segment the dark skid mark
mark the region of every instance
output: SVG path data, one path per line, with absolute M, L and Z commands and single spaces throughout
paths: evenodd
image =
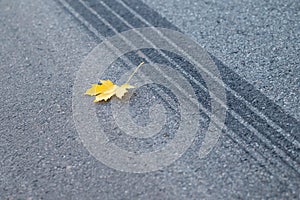
M 276 124 L 288 133 L 290 133 L 295 139 L 295 140 L 299 141 L 299 135 L 293 134 L 292 130 L 300 126 L 300 124 L 297 120 L 290 116 L 285 113 L 282 108 L 275 104 L 262 93 L 254 88 L 251 84 L 241 78 L 234 72 L 230 68 L 226 66 L 214 56 L 210 54 L 210 55 L 216 64 L 219 70 L 223 80 L 225 84 L 235 91 L 246 100 L 251 103 L 251 105 L 255 107 L 266 116 L 276 123 L 278 120 L 287 121 L 287 124 Z M 280 133 L 269 125 L 265 119 L 263 119 L 248 108 L 244 102 L 238 99 L 231 93 L 227 90 L 227 104 L 230 109 L 233 110 L 243 118 L 247 122 L 251 125 L 268 139 L 272 142 L 272 144 L 283 150 L 290 158 L 296 161 L 299 166 L 299 162 L 300 164 L 299 155 L 299 149 L 295 146 L 289 141 Z M 226 125 L 231 129 L 231 123 Z M 279 118 L 275 120 L 274 116 Z M 261 141 L 261 143 L 265 141 Z
M 278 160 L 287 167 L 290 168 L 299 176 L 297 169 L 299 169 L 299 148 L 295 147 L 291 142 L 286 139 L 284 135 L 273 128 L 263 119 L 254 113 L 241 101 L 237 99 L 234 95 L 227 91 L 227 104 L 230 110 L 234 111 L 240 115 L 245 121 L 253 127 L 276 147 L 280 149 L 292 160 L 297 164 L 290 163 L 283 157 L 274 152 L 273 148 L 266 145 L 266 141 L 259 139 L 257 135 L 251 132 L 248 128 L 241 124 L 229 114 L 226 120 L 226 126 L 236 134 L 230 137 L 231 139 L 240 138 L 246 142 L 253 150 L 258 152 L 265 157 L 271 156 L 271 159 Z M 283 129 L 287 133 L 291 135 L 296 141 L 300 141 L 300 135 L 296 132 L 299 130 L 300 124 L 296 119 L 285 113 L 283 109 L 276 104 L 246 81 L 215 57 L 211 55 L 219 70 L 223 80 L 226 85 L 236 92 L 262 113 Z M 124 3 L 148 21 L 152 25 L 156 27 L 162 27 L 180 31 L 180 30 L 142 2 L 138 0 L 123 0 Z M 116 34 L 107 26 L 94 14 L 87 9 L 77 0 L 65 0 L 72 9 L 73 9 L 102 35 L 106 37 Z M 98 0 L 87 0 L 86 3 L 99 15 L 106 20 L 117 30 L 121 32 L 130 29 L 127 25 L 102 6 Z M 147 27 L 147 25 L 131 14 L 125 7 L 114 1 L 107 0 L 103 0 L 110 8 L 123 17 L 130 24 L 136 28 Z M 267 172 L 269 165 L 275 166 L 273 162 L 262 165 Z M 255 148 L 254 143 L 259 144 L 260 148 Z M 243 144 L 239 144 L 241 149 L 245 149 Z M 74 14 L 67 9 L 65 10 L 73 15 Z M 255 156 L 249 153 L 249 156 L 253 157 Z M 59 2 L 61 0 L 55 0 Z M 79 20 L 81 24 L 83 23 Z
M 124 3 L 149 22 L 152 26 L 157 27 L 162 27 L 174 30 L 181 32 L 180 29 L 175 26 L 171 23 L 165 18 L 163 17 L 158 13 L 139 0 L 123 0 Z M 109 5 L 112 9 L 116 11 L 122 9 L 117 9 L 118 6 L 124 10 L 128 12 L 129 12 L 125 7 L 114 1 L 108 0 L 101 0 L 104 2 Z M 136 18 L 130 18 L 125 16 L 121 16 L 123 17 L 129 22 L 133 25 L 136 20 L 139 20 Z M 146 27 L 148 26 L 146 25 L 142 26 L 134 26 L 135 28 Z
M 249 102 L 256 108 L 279 126 L 285 131 L 290 134 L 298 141 L 300 141 L 300 133 L 295 131 L 300 129 L 300 122 L 293 117 L 287 114 L 281 107 L 276 104 L 262 93 L 254 88 L 254 86 L 250 84 L 246 81 L 241 78 L 241 77 L 228 67 L 223 64 L 222 62 L 212 55 L 210 55 L 216 64 L 222 76 L 223 81 L 232 89 L 236 91 L 241 96 Z M 298 153 L 299 155 L 299 148 Z
M 114 35 L 114 32 L 106 25 L 103 22 L 98 19 L 96 15 L 92 13 L 78 1 L 76 0 L 65 0 L 71 7 L 87 21 L 102 35 L 106 37 L 109 37 Z
M 104 18 L 111 24 L 113 24 L 117 31 L 120 32 L 125 31 L 130 29 L 126 24 L 119 19 L 117 18 L 106 8 L 97 0 L 86 0 L 87 4 L 92 8 L 99 14 Z M 147 27 L 147 25 L 145 24 L 137 18 L 131 13 L 127 10 L 119 3 L 115 1 L 102 1 L 104 2 L 117 13 L 121 16 L 125 18 L 127 20 L 133 19 L 134 23 L 133 26 L 136 27 Z

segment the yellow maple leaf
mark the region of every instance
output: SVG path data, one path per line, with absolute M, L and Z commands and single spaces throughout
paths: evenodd
M 95 99 L 94 102 L 98 102 L 103 100 L 106 101 L 112 97 L 114 95 L 121 99 L 123 96 L 127 91 L 127 89 L 134 88 L 134 86 L 132 86 L 126 83 L 120 86 L 114 84 L 109 80 L 101 80 L 99 81 L 103 84 L 99 86 L 105 85 L 104 86 L 103 89 L 101 89 L 100 93 L 97 94 Z M 89 90 L 93 88 L 93 87 L 89 89 Z M 92 95 L 90 96 L 94 96 L 96 95 Z
M 126 83 L 122 85 L 116 89 L 116 95 L 120 100 L 124 95 L 124 94 L 128 92 L 127 89 L 130 89 L 135 87 L 130 85 Z
M 109 90 L 114 84 L 109 80 L 100 80 L 101 84 L 102 85 L 98 84 L 92 84 L 92 87 L 91 88 L 87 90 L 85 94 L 87 95 L 94 96 L 104 92 L 105 91 Z
M 92 84 L 92 87 L 85 92 L 86 95 L 94 96 L 99 94 L 100 92 L 101 94 L 101 85 L 97 84 Z
M 141 62 L 137 67 L 128 79 L 126 83 L 119 86 L 113 83 L 112 81 L 108 80 L 100 80 L 100 83 L 102 84 L 92 84 L 92 87 L 88 89 L 85 93 L 86 95 L 95 96 L 96 96 L 94 102 L 99 102 L 103 100 L 106 101 L 115 95 L 120 99 L 124 96 L 124 94 L 128 92 L 127 88 L 128 89 L 134 88 L 135 87 L 129 84 L 128 83 L 134 75 L 144 62 Z

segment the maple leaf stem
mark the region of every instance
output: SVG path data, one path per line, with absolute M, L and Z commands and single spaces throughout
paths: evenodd
M 134 75 L 144 63 L 144 61 L 140 63 L 135 69 L 132 74 L 131 74 L 126 82 L 126 84 L 129 83 L 129 82 L 132 78 Z

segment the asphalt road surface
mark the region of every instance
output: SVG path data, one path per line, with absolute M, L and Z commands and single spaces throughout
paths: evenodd
M 300 90 L 300 56 L 300 1 L 249 1 L 221 0 L 207 1 L 189 0 L 185 1 L 175 0 L 162 1 L 154 0 L 73 0 L 37 1 L 24 0 L 20 1 L 0 0 L 0 86 L 1 90 L 0 113 L 0 199 L 300 199 Z M 85 143 L 78 128 L 74 114 L 74 94 L 75 82 L 83 78 L 76 75 L 82 63 L 94 48 L 107 38 L 132 29 L 155 26 L 178 31 L 198 42 L 209 54 L 219 72 L 226 96 L 226 111 L 224 127 L 213 148 L 202 158 L 198 153 L 204 143 L 212 118 L 204 111 L 213 112 L 213 100 L 204 76 L 197 74 L 192 64 L 178 55 L 167 51 L 163 52 L 182 68 L 178 69 L 158 51 L 150 48 L 130 52 L 110 65 L 100 78 L 109 78 L 116 82 L 127 69 L 126 59 L 136 65 L 147 56 L 153 62 L 176 69 L 191 84 L 200 105 L 201 121 L 191 126 L 199 129 L 192 144 L 178 159 L 161 169 L 138 173 L 115 169 L 97 158 Z M 138 88 L 129 101 L 129 112 L 133 121 L 144 128 L 151 119 L 151 106 L 156 105 L 163 106 L 166 112 L 165 125 L 153 138 L 136 138 L 120 132 L 113 122 L 111 107 L 113 102 L 94 105 L 90 97 L 85 97 L 86 101 L 97 110 L 96 115 L 99 121 L 87 123 L 87 131 L 96 123 L 107 134 L 110 141 L 121 148 L 139 155 L 161 149 L 174 139 L 180 130 L 187 135 L 193 128 L 179 129 L 184 110 L 180 110 L 180 99 L 176 98 L 169 89 L 158 84 L 149 84 L 144 87 Z M 103 157 L 111 154 L 102 152 Z

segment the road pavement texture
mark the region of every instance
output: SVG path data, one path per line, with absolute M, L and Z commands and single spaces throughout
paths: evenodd
M 1 56 L 0 79 L 1 83 L 0 120 L 1 124 L 0 151 L 0 199 L 193 199 L 259 199 L 263 198 L 278 199 L 300 199 L 300 172 L 299 144 L 300 140 L 299 79 L 300 6 L 298 1 L 274 1 L 270 2 L 252 1 L 202 1 L 190 0 L 186 1 L 128 0 L 97 0 L 17 1 L 1 0 L 0 5 L 0 22 Z M 178 160 L 162 169 L 145 173 L 124 172 L 111 168 L 96 159 L 84 145 L 75 126 L 72 107 L 72 95 L 76 73 L 86 56 L 100 43 L 106 38 L 131 29 L 151 26 L 162 27 L 181 32 L 194 39 L 209 52 L 219 71 L 225 86 L 228 109 L 224 129 L 217 143 L 207 156 L 200 158 L 198 152 L 206 134 L 198 134 L 190 147 Z M 167 115 L 165 128 L 151 140 L 133 139 L 117 131 L 111 121 L 110 103 L 96 105 L 99 124 L 107 133 L 110 140 L 121 148 L 138 153 L 143 153 L 162 148 L 175 137 L 181 112 L 177 109 L 178 101 L 166 87 L 155 85 L 147 85 L 136 92 L 130 101 L 129 108 L 133 121 L 142 126 L 147 125 L 149 118 L 149 108 L 155 104 L 164 105 Z M 176 69 L 167 59 L 154 49 L 143 49 L 139 52 L 133 51 L 124 56 L 136 65 L 144 58 L 140 52 L 148 56 L 153 62 L 170 66 Z M 186 74 L 205 85 L 203 77 L 194 72 L 193 65 L 172 52 L 164 52 L 183 68 L 181 74 Z M 116 81 L 121 76 L 126 65 L 122 59 L 118 59 L 104 72 L 104 77 Z M 193 81 L 192 85 L 199 102 L 207 111 L 212 109 L 210 94 Z M 201 133 L 207 131 L 210 118 L 205 113 L 201 113 L 202 119 L 198 126 Z M 168 95 L 156 99 L 158 91 L 163 91 Z M 174 103 L 175 109 L 169 107 L 164 98 Z M 92 98 L 86 98 L 92 105 Z

